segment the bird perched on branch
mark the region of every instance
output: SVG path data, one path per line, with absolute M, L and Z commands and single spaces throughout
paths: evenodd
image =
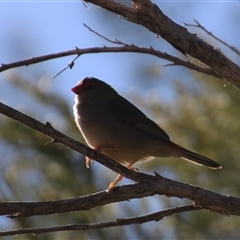
M 76 123 L 87 143 L 91 147 L 130 169 L 137 169 L 132 166 L 137 163 L 151 159 L 155 157 L 178 157 L 192 162 L 199 165 L 203 165 L 215 169 L 220 169 L 221 165 L 208 158 L 184 148 L 171 141 L 169 135 L 159 126 L 135 106 L 116 92 L 110 85 L 98 79 L 94 78 L 86 77 L 75 86 L 71 90 L 76 94 L 75 98 L 74 113 Z M 110 183 L 108 190 L 110 190 L 123 178 L 120 174 L 114 182 Z M 86 157 L 86 166 L 88 167 L 93 160 Z

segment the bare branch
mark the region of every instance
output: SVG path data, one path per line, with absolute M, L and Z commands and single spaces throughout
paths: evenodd
M 193 20 L 197 23 L 195 24 L 190 24 L 184 23 L 185 26 L 191 26 L 196 27 L 201 29 L 215 39 L 224 45 L 228 47 L 233 51 L 239 55 L 240 55 L 240 50 L 237 48 L 231 45 L 230 45 L 219 38 L 211 32 L 209 31 L 202 25 L 196 20 L 195 19 Z
M 111 159 L 99 153 L 54 129 L 50 124 L 44 124 L 20 112 L 1 103 L 0 104 L 0 113 L 18 121 L 29 127 L 49 136 L 58 142 L 91 158 L 94 159 L 105 166 L 122 175 L 139 183 L 132 185 L 119 187 L 115 187 L 110 193 L 102 192 L 83 197 L 64 200 L 40 202 L 0 202 L 0 215 L 11 215 L 11 217 L 18 217 L 38 215 L 51 214 L 62 212 L 90 209 L 94 207 L 106 204 L 112 202 L 116 202 L 123 201 L 135 198 L 140 198 L 157 194 L 161 195 L 174 196 L 180 198 L 186 198 L 194 201 L 194 205 L 213 211 L 228 215 L 240 215 L 240 199 L 229 197 L 206 190 L 198 187 L 164 178 L 157 174 L 153 176 L 130 170 Z
M 229 196 L 229 197 L 212 192 L 208 190 L 187 184 L 182 183 L 162 177 L 158 175 L 153 176 L 140 173 L 135 173 L 143 180 L 139 183 L 112 188 L 114 189 L 108 193 L 104 191 L 85 196 L 84 196 L 61 200 L 34 202 L 10 202 L 0 202 L 0 215 L 7 215 L 12 218 L 27 217 L 31 216 L 57 214 L 66 212 L 88 210 L 111 203 L 123 201 L 128 201 L 131 199 L 137 199 L 158 194 L 159 195 L 163 195 L 170 197 L 186 198 L 194 201 L 194 206 L 227 215 L 235 215 L 240 216 L 240 199 Z
M 139 181 L 141 180 L 137 174 L 133 171 L 126 168 L 122 165 L 118 163 L 98 152 L 75 140 L 67 136 L 53 128 L 51 124 L 49 123 L 44 124 L 35 119 L 8 106 L 0 102 L 0 113 L 4 114 L 4 115 L 9 117 L 20 122 L 21 123 L 50 137 L 56 141 L 60 143 L 93 159 L 98 159 L 97 161 L 103 165 L 124 176 L 126 176 L 126 173 L 133 175 L 129 178 L 135 181 Z
M 81 231 L 93 229 L 105 228 L 135 224 L 141 224 L 147 222 L 154 221 L 158 221 L 168 216 L 178 213 L 190 211 L 198 210 L 202 209 L 200 207 L 196 207 L 192 205 L 184 205 L 186 206 L 182 206 L 168 209 L 160 211 L 154 213 L 141 216 L 122 219 L 117 219 L 114 221 L 96 223 L 86 224 L 72 224 L 53 227 L 39 228 L 31 228 L 21 229 L 6 231 L 0 231 L 0 236 L 11 236 L 19 234 L 39 234 L 60 231 Z
M 90 32 L 92 32 L 101 38 L 105 40 L 114 44 L 120 44 L 127 45 L 123 43 L 122 43 L 119 41 L 115 41 L 108 38 L 97 32 L 88 26 L 89 25 L 83 24 Z
M 73 55 L 77 55 L 77 57 L 66 66 L 62 71 L 63 71 L 69 67 L 72 67 L 75 60 L 80 56 L 84 54 L 99 53 L 104 53 L 102 52 L 108 53 L 117 52 L 115 53 L 124 52 L 130 52 L 148 54 L 161 58 L 171 61 L 177 65 L 184 66 L 193 70 L 217 77 L 221 77 L 213 71 L 211 69 L 199 66 L 188 61 L 185 61 L 179 58 L 163 52 L 155 50 L 154 48 L 139 47 L 131 44 L 131 45 L 125 43 L 123 47 L 97 47 L 81 49 L 77 48 L 72 50 L 56 53 L 34 57 L 27 59 L 6 64 L 2 64 L 0 67 L 0 72 L 13 68 L 22 66 L 26 66 L 37 63 L 57 58 Z M 122 44 L 119 41 L 118 44 Z
M 53 79 L 57 77 L 58 76 L 67 69 L 70 68 L 68 69 L 72 69 L 75 63 L 75 62 L 80 55 L 77 56 L 64 68 L 54 76 L 53 75 Z
M 154 33 L 159 35 L 171 44 L 175 48 L 184 54 L 188 54 L 202 62 L 210 68 L 224 79 L 230 82 L 236 86 L 236 87 L 240 88 L 240 67 L 228 58 L 222 53 L 209 44 L 205 42 L 194 34 L 190 33 L 187 29 L 177 24 L 170 19 L 166 16 L 162 12 L 157 5 L 148 0 L 132 0 L 133 4 L 133 7 L 128 7 L 123 4 L 119 3 L 109 0 L 104 1 L 94 0 L 84 0 L 85 2 L 89 2 L 104 8 L 121 16 L 131 22 L 139 24 L 145 27 Z

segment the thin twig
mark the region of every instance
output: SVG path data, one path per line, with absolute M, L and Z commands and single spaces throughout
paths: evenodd
M 117 39 L 112 40 L 104 36 L 91 28 L 87 25 L 85 24 L 83 24 L 85 27 L 98 36 L 111 43 L 121 45 L 129 46 L 129 44 L 123 42 Z
M 199 66 L 188 61 L 183 60 L 179 58 L 163 52 L 153 49 L 155 48 L 149 47 L 150 48 L 143 47 L 139 47 L 132 44 L 131 45 L 125 44 L 124 46 L 118 47 L 97 47 L 81 49 L 77 48 L 72 50 L 65 51 L 57 53 L 49 54 L 36 57 L 29 58 L 24 60 L 14 62 L 6 64 L 1 64 L 0 68 L 0 72 L 17 67 L 26 66 L 53 59 L 72 55 L 77 55 L 77 58 L 78 57 L 84 54 L 99 53 L 110 53 L 114 52 L 118 53 L 123 52 L 129 52 L 147 54 L 151 55 L 168 60 L 172 62 L 176 65 L 183 66 L 193 70 L 217 77 L 221 77 L 219 75 L 210 69 Z
M 119 42 L 121 41 L 115 41 L 108 38 L 97 32 L 88 26 L 89 25 L 83 24 L 90 32 L 92 32 L 101 38 L 111 43 L 116 44 L 120 44 L 124 45 L 126 44 Z
M 14 230 L 4 231 L 0 231 L 0 236 L 11 236 L 19 234 L 38 234 L 54 232 L 65 231 L 81 231 L 93 229 L 106 228 L 120 226 L 135 224 L 140 224 L 152 221 L 158 221 L 164 218 L 165 217 L 178 213 L 190 211 L 198 210 L 202 209 L 200 207 L 196 207 L 192 205 L 184 205 L 186 206 L 181 206 L 164 210 L 149 214 L 137 217 L 126 218 L 122 219 L 117 219 L 114 221 L 86 224 L 72 224 L 53 227 L 39 228 L 27 228 Z
M 219 38 L 210 31 L 209 31 L 202 25 L 196 20 L 195 19 L 193 20 L 197 23 L 195 24 L 190 24 L 184 23 L 185 26 L 190 26 L 199 28 L 206 32 L 208 34 L 215 39 L 221 43 L 226 46 L 239 55 L 240 55 L 240 51 L 237 47 L 230 45 L 224 41 Z
M 112 40 L 106 37 L 105 37 L 91 28 L 85 24 L 83 24 L 86 28 L 101 38 L 102 38 L 107 41 L 114 44 L 127 45 L 123 43 L 122 42 L 117 40 L 115 41 Z M 65 67 L 54 76 L 53 79 L 60 75 L 63 72 L 67 69 L 69 68 L 70 69 L 73 67 L 77 58 L 81 56 L 79 55 L 76 57 Z M 76 49 L 78 49 L 77 47 Z
M 78 57 L 80 57 L 80 55 L 77 55 L 69 64 L 55 75 L 54 75 L 52 79 L 54 79 L 67 69 L 70 68 L 68 69 L 72 69 L 74 65 L 76 60 L 77 60 Z

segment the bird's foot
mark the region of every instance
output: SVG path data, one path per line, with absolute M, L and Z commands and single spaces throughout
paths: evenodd
M 86 167 L 89 168 L 90 168 L 90 164 L 94 162 L 94 160 L 86 156 Z
M 121 181 L 123 177 L 123 176 L 119 174 L 116 179 L 116 180 L 110 183 L 108 189 L 105 191 L 110 192 L 117 184 L 117 183 Z
M 110 183 L 108 189 L 106 190 L 108 193 L 122 180 L 123 176 L 119 174 L 116 179 L 115 181 Z M 130 167 L 132 166 L 130 165 L 127 167 L 131 170 L 135 171 L 139 171 L 139 169 L 134 167 Z

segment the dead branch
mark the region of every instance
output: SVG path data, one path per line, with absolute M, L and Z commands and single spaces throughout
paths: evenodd
M 156 50 L 150 46 L 149 48 L 143 47 L 139 47 L 131 44 L 131 45 L 124 43 L 124 46 L 118 47 L 97 47 L 81 49 L 77 48 L 72 50 L 65 51 L 57 53 L 49 54 L 36 57 L 31 57 L 31 58 L 6 64 L 7 63 L 1 64 L 0 68 L 0 72 L 17 67 L 26 66 L 34 64 L 53 59 L 73 55 L 77 55 L 74 60 L 70 62 L 64 70 L 73 66 L 75 60 L 80 56 L 84 54 L 103 53 L 111 53 L 115 52 L 117 53 L 124 52 L 128 52 L 148 54 L 161 58 L 168 60 L 172 62 L 176 65 L 183 66 L 193 70 L 217 77 L 221 77 L 209 68 L 202 67 L 188 61 L 183 60 L 179 58 L 163 52 Z
M 40 202 L 5 202 L 0 203 L 0 215 L 10 215 L 10 217 L 23 217 L 37 215 L 44 215 L 70 211 L 85 210 L 112 202 L 126 201 L 126 200 L 151 196 L 156 194 L 171 197 L 185 198 L 194 201 L 194 205 L 196 206 L 223 214 L 230 215 L 236 215 L 240 216 L 240 199 L 226 196 L 212 192 L 208 190 L 187 184 L 164 178 L 157 174 L 153 176 L 138 172 L 133 171 L 128 169 L 111 159 L 99 153 L 71 138 L 54 129 L 50 123 L 44 124 L 27 115 L 20 112 L 1 103 L 0 104 L 0 113 L 18 121 L 23 124 L 48 136 L 54 139 L 55 142 L 58 142 L 95 160 L 116 172 L 139 183 L 130 185 L 119 187 L 115 187 L 110 193 L 104 192 L 97 193 L 77 198 L 63 200 Z
M 38 234 L 54 232 L 65 231 L 81 231 L 93 229 L 106 228 L 120 226 L 135 224 L 140 224 L 152 221 L 158 221 L 168 216 L 178 213 L 197 210 L 200 210 L 201 208 L 193 206 L 194 205 L 186 205 L 184 206 L 176 207 L 145 215 L 137 217 L 126 218 L 122 219 L 117 219 L 114 221 L 96 223 L 86 224 L 72 224 L 52 227 L 40 228 L 31 228 L 21 229 L 6 231 L 0 231 L 0 236 L 10 236 L 22 234 Z
M 189 32 L 186 28 L 179 25 L 174 22 L 164 14 L 157 5 L 148 0 L 132 0 L 133 4 L 133 7 L 126 6 L 122 3 L 116 2 L 112 0 L 101 1 L 97 0 L 84 0 L 85 2 L 89 2 L 115 13 L 121 16 L 125 19 L 129 21 L 143 26 L 154 33 L 162 37 L 181 53 L 190 55 L 195 58 L 202 62 L 223 78 L 233 84 L 240 89 L 240 67 L 229 59 L 220 51 L 196 36 L 196 35 Z
M 186 184 L 165 178 L 158 175 L 152 176 L 141 173 L 137 173 L 143 180 L 138 183 L 114 188 L 110 193 L 104 191 L 84 196 L 67 199 L 50 201 L 28 202 L 15 201 L 1 202 L 0 205 L 0 215 L 6 215 L 12 218 L 27 217 L 41 215 L 57 214 L 67 212 L 89 210 L 93 208 L 116 202 L 127 201 L 133 199 L 137 199 L 158 194 L 159 195 L 163 195 L 170 197 L 186 198 L 194 201 L 194 206 L 227 215 L 235 215 L 240 216 L 240 199 L 215 193 L 205 189 L 188 184 Z
M 126 168 L 122 165 L 116 162 L 100 153 L 73 139 L 67 136 L 53 128 L 51 124 L 48 122 L 44 124 L 35 119 L 8 106 L 0 102 L 0 113 L 4 114 L 4 115 L 16 120 L 25 125 L 52 138 L 54 142 L 58 142 L 79 152 L 93 159 L 101 159 L 97 161 L 107 167 L 118 173 L 123 174 L 121 175 L 126 176 L 126 172 L 131 175 L 130 179 L 137 181 L 141 180 L 135 173 L 135 172 L 130 170 Z

